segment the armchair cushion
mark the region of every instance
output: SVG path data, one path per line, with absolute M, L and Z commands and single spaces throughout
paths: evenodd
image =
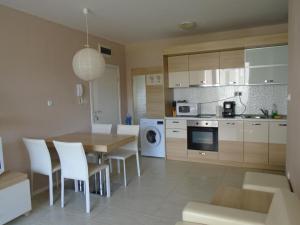
M 183 211 L 183 221 L 195 223 L 199 224 L 212 225 L 264 225 L 266 220 L 266 214 L 236 209 L 219 206 L 209 204 L 193 202 L 189 202 L 186 206 Z
M 283 189 L 290 190 L 290 186 L 289 185 L 288 180 L 285 176 L 272 174 L 262 173 L 250 172 L 246 172 L 244 179 L 243 186 L 244 189 L 254 190 L 258 191 L 275 193 L 278 189 Z

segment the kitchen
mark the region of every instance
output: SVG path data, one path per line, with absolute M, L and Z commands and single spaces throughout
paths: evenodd
M 226 51 L 218 53 L 207 53 L 187 56 L 169 57 L 169 87 L 173 89 L 174 94 L 173 113 L 177 117 L 166 117 L 166 143 L 167 159 L 171 159 L 241 166 L 257 168 L 263 168 L 283 170 L 285 166 L 285 159 L 287 120 L 287 99 L 288 49 L 286 45 L 278 46 L 246 49 L 244 50 Z M 187 68 L 179 72 L 173 69 L 179 59 Z

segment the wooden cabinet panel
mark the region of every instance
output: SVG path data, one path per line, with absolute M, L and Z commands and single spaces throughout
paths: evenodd
M 275 144 L 286 144 L 287 142 L 287 122 L 270 122 L 269 127 L 269 142 Z
M 264 143 L 268 143 L 268 122 L 256 121 L 244 121 L 244 140 L 245 142 Z
M 182 119 L 167 119 L 166 122 L 166 128 L 182 129 L 187 129 L 187 125 L 186 120 Z
M 189 81 L 188 62 L 188 56 L 186 55 L 184 56 L 179 56 L 169 57 L 168 60 L 168 68 L 169 82 L 169 86 L 170 88 L 181 87 L 189 87 Z
M 236 50 L 234 51 L 228 51 L 220 52 L 220 67 L 221 69 L 232 68 L 241 68 L 245 67 L 245 59 L 244 54 L 245 56 L 245 51 L 243 50 Z
M 182 129 L 166 129 L 166 137 L 169 138 L 185 138 L 186 140 L 187 136 L 187 131 Z
M 166 155 L 167 159 L 176 160 L 183 160 L 183 161 L 187 160 L 187 144 L 186 139 L 182 138 L 166 138 Z
M 218 84 L 219 82 L 219 54 L 218 52 L 216 53 L 208 53 L 192 55 L 189 56 L 189 75 L 190 85 L 199 85 L 201 86 Z
M 243 141 L 243 121 L 237 121 L 231 120 L 233 121 L 227 120 L 225 121 L 219 121 L 219 140 L 230 141 Z
M 204 160 L 218 160 L 218 152 L 201 151 L 191 150 L 186 151 L 188 152 L 188 160 L 191 161 L 197 162 L 198 161 L 200 162 Z
M 165 115 L 164 94 L 164 87 L 161 85 L 147 85 L 146 88 L 146 112 L 147 116 L 152 117 L 162 117 Z
M 243 85 L 245 82 L 245 69 L 243 68 L 231 68 L 227 69 L 221 69 L 220 72 L 220 85 Z
M 263 143 L 245 142 L 244 143 L 244 162 L 248 163 L 259 164 L 268 164 L 268 156 L 269 158 L 268 149 L 268 144 Z
M 282 166 L 284 166 L 286 162 L 286 145 L 284 144 L 269 144 L 269 165 Z
M 188 65 L 189 71 L 209 70 L 215 69 L 219 69 L 220 60 L 219 57 L 219 52 L 214 52 L 216 53 L 205 53 L 201 54 L 189 55 L 189 63 Z
M 224 161 L 243 162 L 244 160 L 243 142 L 235 141 L 219 141 L 219 159 Z

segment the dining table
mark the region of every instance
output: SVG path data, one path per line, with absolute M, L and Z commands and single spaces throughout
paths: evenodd
M 73 142 L 82 143 L 83 146 L 86 153 L 96 153 L 99 158 L 100 163 L 104 161 L 104 156 L 109 153 L 127 144 L 136 140 L 136 136 L 132 135 L 106 134 L 97 133 L 83 132 L 76 132 L 74 133 L 70 133 L 46 138 L 46 143 L 49 148 L 54 148 L 53 141 L 69 142 Z M 103 182 L 101 185 L 102 189 L 100 191 L 100 195 L 106 195 L 105 185 L 102 185 L 106 182 L 103 178 Z M 105 176 L 102 177 L 105 178 Z

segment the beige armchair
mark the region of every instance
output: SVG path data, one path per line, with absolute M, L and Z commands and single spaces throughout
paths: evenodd
M 183 211 L 183 221 L 177 223 L 176 225 L 200 225 L 198 224 L 207 225 L 299 225 L 300 217 L 300 202 L 296 194 L 284 189 L 278 189 L 275 193 L 271 203 L 269 211 L 267 214 L 244 210 L 231 208 L 220 206 L 202 203 L 191 202 L 187 204 Z

